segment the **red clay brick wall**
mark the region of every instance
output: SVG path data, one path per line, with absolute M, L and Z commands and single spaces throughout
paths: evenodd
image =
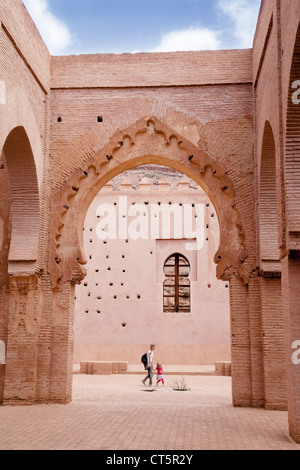
M 123 54 L 106 54 L 71 56 L 62 56 L 52 57 L 51 78 L 51 89 L 64 88 L 113 88 L 154 87 L 204 85 L 211 84 L 252 83 L 252 55 L 251 50 L 226 50 L 224 51 L 212 51 L 161 53 Z
M 0 286 L 0 339 L 5 341 L 7 354 L 5 366 L 1 366 L 0 375 L 0 402 L 3 402 L 3 395 L 7 397 L 23 396 L 25 401 L 32 402 L 35 395 L 37 371 L 35 370 L 37 349 L 37 307 L 39 303 L 39 290 L 33 293 L 30 281 L 24 281 L 24 286 L 30 284 L 29 291 L 25 296 L 26 287 L 22 294 L 23 307 L 15 301 L 14 293 L 9 293 L 7 273 L 7 262 L 11 232 L 10 223 L 11 212 L 10 187 L 13 177 L 18 181 L 19 176 L 27 174 L 21 167 L 10 175 L 3 150 L 7 137 L 17 126 L 28 138 L 35 162 L 37 175 L 40 186 L 40 214 L 44 222 L 38 248 L 37 268 L 45 267 L 45 257 L 48 232 L 45 212 L 49 215 L 46 192 L 42 187 L 42 182 L 48 171 L 49 128 L 48 109 L 50 82 L 50 55 L 25 7 L 20 0 L 0 0 L 0 78 L 2 91 L 0 109 L 0 148 L 1 158 L 0 181 L 0 215 L 5 221 L 4 240 L 1 251 Z M 27 198 L 28 178 L 23 189 L 20 183 L 19 188 L 23 193 L 24 215 L 29 203 Z M 27 329 L 25 333 L 22 331 L 23 325 L 24 304 L 28 312 L 26 323 Z M 17 142 L 10 140 L 10 149 L 17 148 Z M 29 318 L 34 317 L 34 324 L 30 325 Z M 35 213 L 38 217 L 39 208 L 35 206 Z M 21 382 L 25 376 L 26 388 Z M 24 257 L 25 248 L 18 258 Z M 25 362 L 24 350 L 26 350 L 28 355 Z M 3 394 L 4 375 L 5 373 L 5 389 Z M 16 376 L 19 369 L 20 377 Z M 11 308 L 11 314 L 7 313 Z

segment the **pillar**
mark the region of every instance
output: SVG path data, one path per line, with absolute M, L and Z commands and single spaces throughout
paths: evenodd
M 4 405 L 27 405 L 35 403 L 37 367 L 36 369 L 37 355 L 37 324 L 38 284 L 38 278 L 34 275 L 28 276 L 10 276 L 9 283 L 8 335 L 7 336 L 7 345 L 6 364 L 4 388 L 3 401 Z
M 264 371 L 263 362 L 262 344 L 263 340 L 262 327 L 261 308 L 260 285 L 260 277 L 257 271 L 252 273 L 249 281 L 248 290 L 249 325 L 250 340 L 251 370 L 252 401 L 252 407 L 265 407 L 265 402 Z
M 286 380 L 284 334 L 281 285 L 281 273 L 275 273 L 276 277 L 261 277 L 261 304 L 262 326 L 262 336 L 265 394 L 265 409 L 287 410 Z
M 249 318 L 248 301 L 248 286 L 244 284 L 241 280 L 233 276 L 230 281 L 230 300 L 231 322 L 231 349 L 232 371 L 232 397 L 234 406 L 249 407 L 253 406 L 252 405 L 251 363 Z
M 53 294 L 53 309 L 52 330 L 51 353 L 50 387 L 49 402 L 56 403 L 66 404 L 71 402 L 72 396 L 73 364 L 73 332 L 74 310 L 75 284 L 69 281 L 63 284 L 63 286 L 56 288 Z
M 300 251 L 295 251 L 284 257 L 282 264 L 282 289 L 285 333 L 286 345 L 286 362 L 287 384 L 288 415 L 290 436 L 298 443 L 300 443 L 300 351 L 297 355 L 297 346 L 300 341 Z

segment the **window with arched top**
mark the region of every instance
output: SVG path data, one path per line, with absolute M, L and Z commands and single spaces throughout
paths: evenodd
M 175 313 L 189 313 L 191 308 L 191 291 L 189 275 L 190 275 L 190 264 L 186 257 L 176 252 L 167 259 L 164 265 L 164 273 L 165 277 L 163 289 L 163 306 L 164 312 Z

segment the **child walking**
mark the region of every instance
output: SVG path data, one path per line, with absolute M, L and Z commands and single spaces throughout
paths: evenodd
M 157 373 L 157 381 L 156 385 L 160 384 L 158 383 L 161 382 L 162 382 L 163 387 L 164 385 L 164 381 L 163 370 L 162 366 L 158 361 L 156 369 Z

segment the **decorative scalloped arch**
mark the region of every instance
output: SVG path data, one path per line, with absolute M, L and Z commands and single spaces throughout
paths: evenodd
M 221 279 L 229 279 L 233 272 L 247 283 L 247 274 L 242 266 L 246 258 L 244 243 L 244 234 L 241 224 L 239 215 L 235 208 L 234 189 L 231 181 L 222 165 L 215 161 L 204 152 L 154 117 L 148 117 L 139 121 L 127 129 L 114 135 L 111 139 L 110 143 L 88 160 L 82 168 L 78 168 L 63 186 L 54 195 L 52 202 L 52 218 L 49 269 L 52 275 L 54 287 L 65 281 L 80 282 L 86 274 L 84 267 L 86 261 L 83 249 L 83 241 L 82 230 L 87 211 L 92 201 L 101 188 L 115 176 L 131 168 L 147 164 L 156 164 L 170 167 L 190 177 L 205 190 L 215 207 L 218 216 L 220 227 L 220 245 L 214 259 L 217 266 L 217 277 Z

